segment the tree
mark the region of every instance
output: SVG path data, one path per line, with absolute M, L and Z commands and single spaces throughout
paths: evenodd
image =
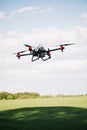
M 1 92 L 0 95 L 0 100 L 6 99 L 4 100 L 15 99 L 19 99 L 17 98 L 22 99 L 36 98 L 40 97 L 40 94 L 32 92 L 21 92 L 13 94 L 11 93 L 5 92 Z
M 14 95 L 10 94 L 7 96 L 7 100 L 11 100 L 14 99 Z
M 7 92 L 1 92 L 0 95 L 0 99 L 7 99 L 7 97 L 9 93 Z

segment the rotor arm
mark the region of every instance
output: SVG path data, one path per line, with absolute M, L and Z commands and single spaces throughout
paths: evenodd
M 54 51 L 61 50 L 60 48 L 55 48 L 57 49 L 53 49 L 49 50 L 50 52 Z
M 24 56 L 33 55 L 30 53 L 28 54 L 22 54 L 19 56 Z
M 17 54 L 18 59 L 20 59 L 21 56 L 24 56 L 33 55 L 29 53 L 30 54 Z

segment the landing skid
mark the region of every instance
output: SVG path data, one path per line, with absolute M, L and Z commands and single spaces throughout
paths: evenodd
M 39 59 L 39 56 L 38 58 L 34 58 L 34 56 L 32 56 L 32 62 L 33 62 Z
M 44 61 L 45 61 L 51 58 L 52 57 L 48 57 L 48 58 L 43 59 L 45 58 L 40 58 Z

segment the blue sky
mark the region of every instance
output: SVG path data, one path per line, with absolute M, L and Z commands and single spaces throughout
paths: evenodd
M 87 93 L 87 55 L 87 0 L 17 0 L 0 0 L 0 73 L 0 91 L 18 92 L 21 91 L 29 91 L 38 92 L 43 95 L 44 94 L 83 94 Z M 51 47 L 51 48 L 55 45 L 65 43 L 70 43 L 75 41 L 76 45 L 74 46 L 70 46 L 65 49 L 64 53 L 58 52 L 54 52 L 52 55 L 52 59 L 48 61 L 44 62 L 40 60 L 34 63 L 31 62 L 31 57 L 24 57 L 19 61 L 12 53 L 19 51 L 24 49 L 25 51 L 24 43 L 28 43 L 34 46 L 38 46 L 38 44 L 43 44 L 46 48 Z

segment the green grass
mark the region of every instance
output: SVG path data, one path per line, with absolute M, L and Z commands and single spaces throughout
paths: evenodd
M 40 99 L 42 98 L 36 99 L 17 100 L 13 100 L 7 101 L 6 100 L 0 101 L 0 130 L 39 130 L 86 130 L 87 128 L 87 96 L 83 96 L 79 97 L 66 97 L 52 98 Z

